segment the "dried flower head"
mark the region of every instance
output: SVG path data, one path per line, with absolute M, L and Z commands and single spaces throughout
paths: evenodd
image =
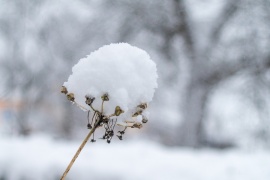
M 73 93 L 69 93 L 68 95 L 67 93 L 67 99 L 70 101 L 74 102 L 75 98 Z
M 68 92 L 65 86 L 62 86 L 61 91 L 61 93 L 67 94 Z
M 94 136 L 95 130 L 99 127 L 103 127 L 105 132 L 101 139 L 106 140 L 107 143 L 111 143 L 112 139 L 115 134 L 115 126 L 118 125 L 124 128 L 120 132 L 119 130 L 117 136 L 119 140 L 123 140 L 123 136 L 127 128 L 142 128 L 142 123 L 146 123 L 148 121 L 144 116 L 145 111 L 147 111 L 147 103 L 151 101 L 157 86 L 157 79 L 156 66 L 149 56 L 146 52 L 138 48 L 125 43 L 120 43 L 118 44 L 113 44 L 102 47 L 85 58 L 81 59 L 72 69 L 73 72 L 62 87 L 61 92 L 67 95 L 67 98 L 82 109 L 88 111 L 87 116 L 87 127 L 90 131 L 77 151 L 61 178 L 63 180 L 69 171 L 78 156 L 88 140 L 92 136 L 91 142 L 96 142 Z M 138 117 L 142 117 L 142 122 L 138 122 Z M 132 119 L 129 121 L 126 119 Z
M 114 128 L 116 125 L 123 126 L 124 130 L 122 130 L 118 137 L 121 141 L 126 128 L 141 128 L 143 123 L 148 121 L 144 115 L 147 110 L 148 104 L 152 99 L 154 92 L 157 87 L 157 79 L 156 66 L 149 56 L 146 52 L 138 48 L 125 43 L 120 43 L 118 44 L 113 44 L 102 47 L 85 58 L 81 59 L 72 69 L 73 73 L 64 84 L 61 91 L 66 94 L 68 99 L 76 104 L 82 109 L 88 111 L 88 122 L 87 127 L 90 129 L 97 127 L 104 127 L 105 133 L 102 139 L 106 139 L 109 144 L 114 134 Z M 93 138 L 92 142 L 95 142 Z
M 85 103 L 90 106 L 93 102 L 95 99 L 95 97 L 93 97 L 86 95 L 85 98 L 86 98 Z
M 101 99 L 104 101 L 109 101 L 109 97 L 108 93 L 105 93 L 105 94 L 101 96 Z
M 142 123 L 147 123 L 148 122 L 148 118 L 144 116 L 142 116 Z

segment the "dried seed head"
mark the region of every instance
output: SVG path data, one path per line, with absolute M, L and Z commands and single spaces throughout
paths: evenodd
M 118 135 L 116 136 L 120 139 L 118 140 L 123 140 L 123 139 L 122 135 Z
M 117 116 L 119 116 L 121 114 L 125 112 L 118 106 L 116 106 L 115 111 L 115 113 L 113 113 Z
M 61 91 L 61 93 L 67 94 L 68 92 L 65 86 L 62 86 Z
M 114 137 L 114 131 L 112 130 L 110 131 L 108 131 L 108 136 L 112 137 L 113 135 Z
M 67 93 L 67 99 L 70 101 L 74 102 L 75 98 L 73 93 L 69 93 L 68 95 Z
M 87 126 L 88 129 L 92 129 L 92 127 L 90 123 L 88 123 Z
M 108 123 L 109 122 L 109 118 L 105 116 L 103 116 L 102 121 L 104 123 Z
M 147 103 L 143 103 L 137 106 L 138 107 L 144 110 L 147 108 Z
M 138 128 L 138 129 L 142 128 L 142 124 L 140 122 L 136 122 L 136 124 L 135 122 L 131 128 Z
M 104 101 L 109 101 L 109 97 L 108 93 L 105 93 L 105 94 L 101 96 L 101 99 Z
M 122 131 L 117 131 L 122 135 L 126 132 L 124 130 Z
M 138 112 L 136 112 L 131 116 L 133 117 L 137 117 L 137 116 L 142 114 L 143 110 L 139 108 L 137 111 Z
M 88 95 L 85 96 L 86 100 L 85 103 L 90 106 L 93 102 L 95 99 L 96 98 Z
M 147 123 L 148 121 L 148 117 L 147 119 L 144 115 L 143 117 L 142 119 L 142 123 Z

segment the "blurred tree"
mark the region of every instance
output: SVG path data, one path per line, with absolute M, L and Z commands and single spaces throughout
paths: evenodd
M 267 49 L 270 47 L 269 20 L 270 9 L 269 2 L 264 0 L 256 1 L 228 0 L 214 4 L 219 8 L 214 9 L 210 16 L 206 17 L 202 17 L 196 16 L 197 11 L 205 11 L 201 8 L 206 8 L 211 9 L 206 6 L 215 2 L 211 1 L 202 2 L 196 1 L 173 0 L 169 1 L 149 1 L 145 2 L 137 1 L 125 1 L 120 0 L 112 2 L 108 2 L 105 6 L 108 16 L 105 16 L 104 21 L 109 23 L 114 22 L 117 29 L 119 41 L 127 41 L 132 43 L 147 44 L 146 49 L 152 46 L 156 54 L 161 54 L 160 59 L 164 58 L 174 65 L 174 69 L 171 74 L 167 76 L 169 83 L 162 79 L 163 83 L 171 86 L 170 82 L 176 83 L 180 88 L 184 84 L 184 95 L 180 109 L 182 113 L 182 122 L 172 143 L 179 145 L 196 147 L 207 144 L 213 146 L 224 148 L 233 144 L 225 142 L 211 142 L 206 136 L 204 129 L 204 121 L 207 103 L 213 91 L 224 81 L 236 76 L 242 72 L 249 72 L 250 77 L 257 79 L 267 72 L 269 72 L 270 60 L 270 55 Z M 187 80 L 182 83 L 178 74 L 184 76 Z M 170 66 L 166 65 L 161 70 L 162 75 L 167 75 L 163 72 Z M 257 82 L 255 86 L 261 86 Z M 172 87 L 177 90 L 179 87 Z M 162 106 L 161 100 L 159 105 Z
M 23 134 L 33 128 L 30 116 L 35 112 L 40 112 L 42 117 L 39 123 L 43 126 L 42 122 L 46 121 L 46 128 L 53 129 L 64 137 L 71 137 L 75 126 L 82 126 L 74 118 L 75 116 L 70 104 L 63 101 L 63 97 L 56 93 L 70 73 L 71 66 L 80 58 L 104 44 L 123 41 L 139 46 L 147 50 L 153 58 L 157 61 L 160 79 L 155 101 L 152 108 L 158 112 L 152 116 L 163 121 L 162 125 L 152 123 L 152 134 L 159 134 L 163 142 L 171 144 L 196 147 L 207 144 L 222 147 L 230 144 L 215 143 L 205 132 L 207 108 L 209 100 L 221 84 L 242 74 L 249 80 L 250 92 L 245 93 L 253 99 L 259 110 L 267 111 L 264 96 L 268 93 L 270 57 L 269 51 L 270 43 L 270 12 L 270 0 L 228 0 L 220 1 L 208 0 L 204 1 L 196 0 L 151 0 L 147 1 L 131 0 L 99 1 L 29 1 L 25 2 L 17 1 L 2 1 L 0 9 L 0 43 L 4 50 L 0 53 L 1 72 L 4 76 L 4 84 L 3 89 L 12 97 L 20 98 L 25 106 L 19 110 L 18 117 L 19 131 Z M 257 132 L 258 137 L 270 137 L 265 124 Z M 180 125 L 174 129 L 165 123 L 166 119 L 177 119 Z M 269 123 L 266 117 L 262 117 L 262 124 Z M 49 113 L 44 110 L 44 103 L 49 109 Z M 262 96 L 258 93 L 258 89 L 262 89 Z M 177 112 L 182 115 L 179 118 Z
M 21 106 L 17 110 L 16 116 L 17 126 L 19 134 L 27 135 L 31 130 L 30 122 L 28 117 L 31 113 L 31 109 L 42 99 L 48 90 L 46 79 L 43 79 L 50 70 L 48 66 L 49 65 L 48 61 L 45 61 L 42 68 L 38 69 L 38 67 L 33 68 L 34 66 L 40 59 L 32 60 L 36 58 L 36 54 L 31 54 L 27 53 L 28 47 L 32 45 L 30 34 L 35 33 L 29 27 L 28 21 L 33 12 L 28 10 L 29 4 L 20 1 L 4 2 L 2 0 L 1 17 L 0 21 L 1 31 L 1 39 L 4 39 L 4 46 L 8 50 L 4 52 L 4 58 L 0 60 L 1 66 L 1 70 L 5 78 L 3 83 L 5 92 L 13 97 L 9 100 L 21 101 Z
M 74 40 L 63 36 L 59 33 L 59 26 L 65 26 L 69 16 L 56 20 L 58 13 L 48 8 L 50 2 L 32 1 L 23 2 L 21 1 L 2 1 L 0 25 L 1 27 L 0 32 L 1 38 L 7 50 L 1 59 L 1 71 L 4 77 L 3 88 L 5 97 L 12 101 L 20 101 L 21 105 L 18 109 L 14 111 L 16 116 L 16 129 L 20 135 L 27 135 L 33 131 L 52 131 L 57 132 L 65 137 L 70 137 L 72 133 L 72 127 L 74 123 L 71 106 L 59 98 L 59 95 L 55 96 L 54 92 L 59 90 L 64 79 L 68 68 L 72 65 L 72 61 L 67 61 L 74 59 L 70 55 L 72 50 L 65 46 L 58 45 L 60 42 L 64 43 L 65 39 Z M 59 108 L 57 107 L 60 102 L 64 108 L 60 109 L 61 113 L 60 120 L 56 121 Z M 50 107 L 56 106 L 55 109 Z M 57 52 L 53 51 L 57 48 Z

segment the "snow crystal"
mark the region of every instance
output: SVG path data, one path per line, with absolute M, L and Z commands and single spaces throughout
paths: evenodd
M 108 92 L 109 100 L 104 102 L 104 114 L 108 115 L 114 113 L 117 105 L 125 112 L 119 117 L 122 120 L 130 118 L 136 111 L 137 106 L 143 103 L 147 103 L 152 100 L 155 90 L 157 87 L 157 73 L 156 64 L 151 60 L 149 55 L 143 50 L 125 43 L 114 44 L 106 45 L 93 52 L 85 58 L 81 59 L 72 69 L 72 75 L 69 76 L 68 81 L 63 84 L 67 89 L 68 93 L 74 93 L 75 101 L 83 110 L 90 110 L 89 106 L 85 103 L 85 96 L 96 97 L 92 105 L 96 109 L 101 109 L 102 101 L 101 96 Z

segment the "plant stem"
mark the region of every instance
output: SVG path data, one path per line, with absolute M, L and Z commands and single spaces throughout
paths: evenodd
M 90 131 L 83 141 L 76 153 L 69 164 L 62 176 L 60 180 L 64 180 L 67 174 L 71 168 L 77 158 L 87 142 L 96 129 L 99 122 L 100 121 L 97 121 L 94 126 Z
M 104 101 L 103 99 L 101 109 L 101 114 L 103 114 Z

